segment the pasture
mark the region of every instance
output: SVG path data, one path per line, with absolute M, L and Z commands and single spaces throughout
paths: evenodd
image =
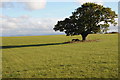
M 3 44 L 2 55 L 2 62 L 3 72 L 2 74 L 3 78 L 117 78 L 118 76 L 118 34 L 92 34 L 88 35 L 87 40 L 99 40 L 96 42 L 97 41 L 91 42 L 87 42 L 73 43 L 65 44 L 62 42 L 70 41 L 75 38 L 76 39 L 77 38 L 81 39 L 81 36 L 71 36 L 59 35 L 39 36 L 32 36 L 12 37 L 2 37 Z

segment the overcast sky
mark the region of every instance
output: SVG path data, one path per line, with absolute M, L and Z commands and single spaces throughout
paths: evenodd
M 58 1 L 52 0 L 13 0 L 2 0 L 0 3 L 0 31 L 2 31 L 2 35 L 1 33 L 0 36 L 20 36 L 20 35 L 24 36 L 31 35 L 49 35 L 56 34 L 60 34 L 62 33 L 53 31 L 53 28 L 56 23 L 60 20 L 64 20 L 64 18 L 69 17 L 75 9 L 81 6 L 81 4 L 85 3 L 86 2 L 91 2 L 96 1 L 96 3 L 103 5 L 106 7 L 109 7 L 117 13 L 118 13 L 118 0 L 114 0 L 114 2 L 110 1 L 112 0 L 107 0 L 110 2 L 105 2 L 101 0 L 56 0 Z M 110 31 L 116 31 L 118 30 L 117 27 L 113 27 L 111 24 Z M 116 20 L 117 22 L 117 19 Z

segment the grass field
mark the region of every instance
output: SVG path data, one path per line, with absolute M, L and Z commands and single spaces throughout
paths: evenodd
M 79 36 L 72 36 L 67 37 L 63 35 L 59 35 L 41 36 L 34 36 L 14 37 L 2 37 L 3 41 L 3 45 L 2 54 L 3 58 L 2 62 L 3 70 L 3 78 L 117 78 L 118 74 L 118 35 L 116 34 L 92 34 L 87 37 L 88 40 L 94 40 L 99 39 L 99 41 L 97 42 L 85 42 L 77 43 L 63 44 L 63 42 L 69 41 L 72 39 L 77 38 L 81 39 L 81 37 Z

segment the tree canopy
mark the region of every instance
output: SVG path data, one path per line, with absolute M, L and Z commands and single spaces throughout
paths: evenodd
M 63 19 L 65 20 L 59 21 L 58 22 L 53 29 L 56 31 L 65 32 L 67 36 L 80 35 L 82 35 L 82 40 L 86 40 L 87 35 L 91 33 L 103 32 L 107 31 L 109 26 L 110 26 L 110 24 L 116 25 L 118 23 L 115 20 L 116 17 L 117 19 L 117 15 L 114 10 L 113 12 L 111 9 L 112 8 L 105 7 L 101 5 L 99 5 L 95 3 L 86 3 L 82 5 L 80 6 L 82 7 L 77 8 L 73 13 L 72 11 L 72 16 L 71 16 L 68 18 Z

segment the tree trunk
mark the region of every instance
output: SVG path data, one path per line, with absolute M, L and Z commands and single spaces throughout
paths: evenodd
M 84 36 L 82 36 L 82 41 L 85 41 L 86 39 L 86 37 Z
M 82 41 L 85 41 L 88 34 L 89 33 L 84 33 L 80 34 L 82 35 Z

